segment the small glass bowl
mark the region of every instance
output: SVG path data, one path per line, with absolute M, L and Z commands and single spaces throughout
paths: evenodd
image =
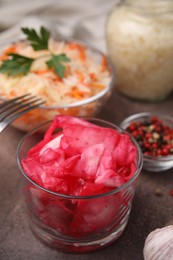
M 173 167 L 173 155 L 157 156 L 150 156 L 143 154 L 143 169 L 147 171 L 156 172 L 164 171 L 169 169 Z M 160 119 L 163 123 L 171 128 L 173 128 L 173 119 L 172 117 L 161 114 L 146 112 L 142 112 L 144 113 L 140 113 L 132 115 L 128 117 L 124 120 L 121 122 L 120 127 L 125 130 L 127 130 L 128 126 L 133 122 L 145 122 L 153 117 L 156 117 Z
M 101 64 L 103 57 L 106 57 L 107 61 L 106 68 L 110 74 L 108 77 L 108 82 L 104 84 L 105 88 L 100 90 L 99 92 L 87 98 L 79 100 L 74 101 L 73 103 L 69 103 L 61 105 L 55 104 L 44 105 L 44 104 L 33 110 L 28 112 L 17 119 L 12 123 L 13 126 L 23 131 L 31 131 L 32 129 L 45 122 L 53 119 L 57 114 L 75 116 L 84 118 L 91 117 L 95 117 L 100 111 L 111 95 L 112 93 L 115 80 L 114 74 L 112 68 L 112 66 L 104 53 L 97 49 L 84 42 L 80 41 L 76 39 L 61 38 L 57 40 L 68 43 L 78 44 L 81 46 L 86 48 L 86 53 L 88 57 L 92 57 L 93 61 L 97 64 Z M 28 90 L 30 94 L 36 95 L 43 100 L 47 101 L 44 92 L 44 84 L 42 87 L 43 89 L 41 93 L 35 94 L 38 92 L 33 91 L 33 86 L 31 83 L 31 89 Z M 4 101 L 10 99 L 6 94 L 1 91 L 0 100 Z M 20 92 L 21 95 L 26 93 Z M 86 73 L 90 73 L 85 69 Z M 52 94 L 50 90 L 50 98 Z
M 79 253 L 94 251 L 104 247 L 112 243 L 120 237 L 124 230 L 128 222 L 129 216 L 138 178 L 141 171 L 143 161 L 141 151 L 138 145 L 134 139 L 131 139 L 137 149 L 137 170 L 130 180 L 118 188 L 106 193 L 90 196 L 73 196 L 60 194 L 43 188 L 34 182 L 28 177 L 21 164 L 21 160 L 26 157 L 27 152 L 43 138 L 43 132 L 46 131 L 51 122 L 47 122 L 38 127 L 34 130 L 26 134 L 21 141 L 18 147 L 17 154 L 17 163 L 24 181 L 24 195 L 27 207 L 28 217 L 30 227 L 36 237 L 46 244 L 57 249 L 68 252 L 81 252 Z M 121 132 L 125 132 L 122 129 L 112 124 L 102 120 L 96 119 L 88 120 L 97 125 L 116 129 Z

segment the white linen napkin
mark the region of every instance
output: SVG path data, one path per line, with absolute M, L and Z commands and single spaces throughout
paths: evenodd
M 105 41 L 105 25 L 107 16 L 113 7 L 117 2 L 117 0 L 90 0 L 86 1 L 68 0 L 31 0 L 27 1 L 19 0 L 0 0 L 0 29 L 8 28 L 0 33 L 0 45 L 2 46 L 7 43 L 22 37 L 20 28 L 23 27 L 38 28 L 42 25 L 64 37 L 72 37 L 84 41 L 101 50 L 102 51 L 106 52 Z

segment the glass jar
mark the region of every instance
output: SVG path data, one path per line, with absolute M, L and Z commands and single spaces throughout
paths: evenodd
M 173 0 L 125 0 L 116 5 L 108 17 L 106 27 L 106 38 L 108 54 L 116 73 L 117 81 L 116 87 L 118 91 L 132 98 L 151 101 L 163 100 L 172 92 L 173 88 Z

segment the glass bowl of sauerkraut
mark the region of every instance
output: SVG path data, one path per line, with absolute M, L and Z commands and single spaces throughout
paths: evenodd
M 29 93 L 42 99 L 46 102 L 39 107 L 25 114 L 13 122 L 13 126 L 23 131 L 28 131 L 40 124 L 46 121 L 51 120 L 58 114 L 82 117 L 91 117 L 96 116 L 110 96 L 112 92 L 114 80 L 112 69 L 105 54 L 94 48 L 80 41 L 72 39 L 62 39 L 53 38 L 45 28 L 41 27 L 39 33 L 33 29 L 23 28 L 26 39 L 19 40 L 4 47 L 0 55 L 0 98 L 3 100 L 8 100 L 21 95 Z M 34 33 L 38 41 L 33 39 Z

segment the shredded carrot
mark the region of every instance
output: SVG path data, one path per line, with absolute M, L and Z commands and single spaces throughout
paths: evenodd
M 67 115 L 76 116 L 81 116 L 81 108 L 75 107 L 70 107 L 72 108 L 64 109 L 59 109 L 57 110 L 57 114 Z M 97 111 L 97 107 L 93 106 L 95 107 L 88 105 L 90 106 L 87 106 L 84 108 L 85 112 L 86 113 L 82 116 L 91 116 L 95 115 Z
M 11 90 L 9 94 L 11 98 L 12 97 L 16 97 L 17 96 L 15 91 L 13 90 Z
M 85 47 L 80 45 L 76 43 L 69 43 L 69 48 L 73 50 L 76 49 L 79 51 L 79 58 L 83 61 L 87 60 L 86 59 L 86 48 Z
M 34 71 L 35 74 L 42 75 L 50 72 L 54 72 L 53 71 L 52 69 L 43 69 L 42 70 L 38 70 Z
M 78 99 L 82 99 L 85 95 L 86 93 L 83 91 L 77 89 L 77 87 L 73 87 L 71 91 L 70 91 L 68 95 L 70 95 L 70 96 L 75 98 Z
M 65 77 L 66 77 L 71 73 L 71 69 L 70 65 L 67 64 L 66 66 L 65 73 Z
M 1 57 L 0 55 L 0 60 L 3 60 L 1 61 L 6 60 L 9 58 L 8 54 L 12 53 L 16 53 L 16 47 L 17 46 L 13 45 L 11 46 L 4 51 L 2 55 Z
M 57 75 L 59 74 L 56 74 L 54 70 L 55 69 L 41 69 L 43 70 L 39 70 L 33 71 L 33 72 L 38 75 L 43 75 L 51 72 L 55 73 L 56 77 L 53 79 L 54 82 L 58 82 L 63 80 Z
M 73 108 L 63 109 L 59 109 L 57 110 L 57 114 L 68 115 L 75 116 L 80 115 L 80 109 L 77 107 L 71 107 Z
M 62 79 L 57 75 L 55 79 L 52 80 L 56 83 L 61 82 L 62 82 Z
M 83 82 L 85 77 L 84 76 L 82 72 L 78 70 L 77 69 L 76 73 L 78 77 L 80 82 L 82 83 Z
M 97 80 L 97 77 L 95 73 L 89 73 L 89 76 L 91 80 Z
M 101 72 L 103 72 L 107 70 L 107 60 L 106 56 L 103 55 L 102 57 L 101 66 Z
M 92 83 L 90 86 L 98 89 L 101 90 L 105 88 L 105 86 L 101 84 L 97 83 Z
M 22 116 L 22 117 L 19 118 L 15 121 L 20 121 L 26 123 L 24 124 L 28 124 L 32 122 L 33 120 L 33 123 L 38 122 L 36 123 L 42 122 L 45 118 L 45 114 L 43 114 L 40 108 L 37 108 L 32 111 L 30 111 Z

